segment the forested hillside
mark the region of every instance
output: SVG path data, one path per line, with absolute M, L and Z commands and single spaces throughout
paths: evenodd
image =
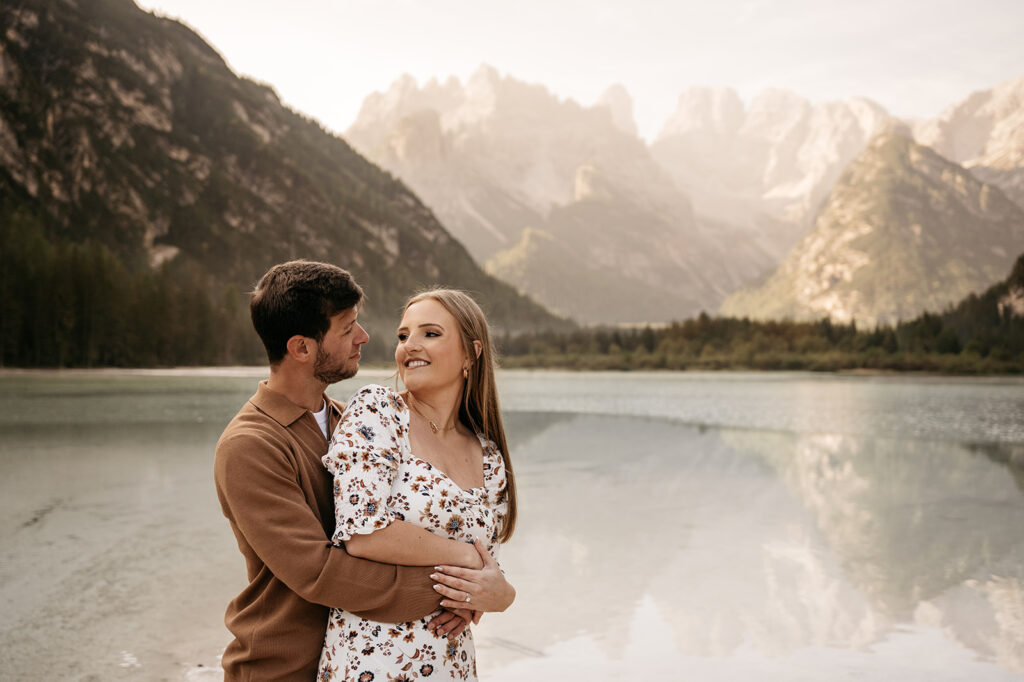
M 130 0 L 58 1 L 16 0 L 0 4 L 0 243 L 5 267 L 0 282 L 0 362 L 7 366 L 158 365 L 259 362 L 262 355 L 247 320 L 246 295 L 262 272 L 275 262 L 298 257 L 329 261 L 350 269 L 369 294 L 365 317 L 376 340 L 368 349 L 371 357 L 385 358 L 401 301 L 419 287 L 439 283 L 474 291 L 500 332 L 568 325 L 481 270 L 424 205 L 403 184 L 365 160 L 343 140 L 282 105 L 271 88 L 236 76 L 210 46 L 182 24 L 143 12 Z

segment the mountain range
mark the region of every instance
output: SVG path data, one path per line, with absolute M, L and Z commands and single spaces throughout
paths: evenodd
M 469 80 L 430 81 L 421 86 L 408 76 L 369 98 L 343 140 L 283 105 L 271 87 L 236 76 L 211 46 L 178 22 L 145 13 L 129 0 L 91 2 L 18 0 L 0 8 L 0 245 L 15 264 L 0 281 L 2 362 L 18 363 L 18 348 L 71 326 L 87 336 L 105 325 L 77 319 L 58 324 L 39 309 L 83 316 L 97 296 L 74 282 L 104 281 L 108 292 L 156 288 L 159 301 L 201 298 L 213 319 L 239 319 L 245 292 L 271 263 L 302 256 L 340 263 L 352 270 L 369 292 L 368 322 L 376 333 L 388 335 L 395 311 L 409 291 L 439 282 L 470 289 L 482 300 L 499 332 L 569 328 L 573 323 L 661 323 L 716 309 L 739 316 L 835 317 L 872 323 L 904 319 L 946 305 L 996 282 L 1023 249 L 1021 204 L 1024 198 L 1024 78 L 973 94 L 933 119 L 904 126 L 871 100 L 813 103 L 787 91 L 767 90 L 745 103 L 730 89 L 691 88 L 650 145 L 638 137 L 629 92 L 615 84 L 587 107 L 483 66 Z M 108 305 L 107 319 L 130 314 Z M 149 306 L 136 295 L 133 312 Z
M 494 68 L 484 66 L 467 81 L 428 82 L 421 88 L 409 77 L 400 78 L 385 92 L 369 96 L 346 136 L 363 154 L 408 183 L 487 270 L 558 312 L 586 322 L 621 323 L 685 317 L 719 301 L 752 275 L 762 273 L 772 257 L 755 243 L 723 239 L 730 227 L 697 218 L 688 199 L 636 135 L 628 96 L 620 86 L 607 90 L 599 106 L 585 107 L 556 97 L 542 87 L 500 76 Z
M 828 315 L 841 321 L 857 320 L 869 324 L 907 320 L 926 310 L 939 311 L 997 282 L 1024 250 L 1024 86 L 1023 78 L 974 94 L 937 117 L 910 127 L 890 122 L 848 166 L 817 213 L 809 233 L 789 253 L 777 270 L 760 285 L 749 286 L 729 297 L 721 306 L 721 313 L 765 319 L 783 316 L 806 320 Z
M 864 98 L 816 104 L 785 90 L 765 90 L 745 105 L 732 88 L 691 88 L 681 95 L 676 109 L 650 147 L 653 154 L 694 202 L 699 213 L 746 229 L 750 238 L 758 240 L 778 258 L 792 245 L 846 165 L 890 117 L 880 105 Z
M 812 229 L 790 253 L 775 273 L 761 287 L 732 294 L 721 307 L 724 314 L 764 319 L 826 317 L 840 322 L 891 323 L 912 318 L 923 310 L 940 311 L 973 293 L 982 291 L 1003 277 L 1024 247 L 1024 210 L 1009 200 L 999 188 L 979 180 L 967 170 L 914 141 L 905 127 L 894 125 L 876 135 L 846 169 L 833 188 Z
M 613 86 L 589 107 L 558 98 L 540 86 L 523 83 L 484 66 L 466 82 L 430 80 L 420 88 L 410 76 L 399 79 L 386 92 L 369 95 L 347 136 L 356 148 L 407 182 L 488 270 L 552 308 L 584 322 L 663 322 L 705 310 L 761 317 L 777 313 L 803 318 L 848 311 L 864 322 L 904 319 L 995 282 L 1024 248 L 1014 214 L 991 218 L 1003 228 L 976 232 L 976 223 L 960 223 L 960 208 L 976 218 L 989 209 L 965 206 L 954 184 L 931 186 L 929 193 L 945 192 L 928 215 L 896 212 L 855 215 L 857 210 L 874 210 L 866 203 L 843 206 L 852 193 L 837 190 L 840 178 L 867 179 L 862 173 L 844 174 L 877 137 L 900 125 L 881 105 L 863 98 L 814 104 L 790 92 L 769 89 L 745 104 L 730 88 L 693 88 L 681 94 L 677 109 L 650 146 L 637 137 L 629 95 L 622 86 Z M 938 152 L 961 182 L 985 181 L 987 194 L 1020 201 L 1024 179 L 1023 79 L 974 95 L 933 120 L 914 124 L 917 142 Z M 848 223 L 886 221 L 877 232 L 921 233 L 929 253 L 901 252 L 908 268 L 927 267 L 896 278 L 891 269 L 900 258 L 861 258 L 856 282 L 829 291 L 832 303 L 803 304 L 808 280 L 828 280 L 846 266 L 828 259 L 843 249 L 822 250 L 819 226 L 839 211 Z M 963 268 L 955 262 L 965 233 L 982 256 Z M 894 192 L 917 185 L 921 177 L 892 177 Z M 891 173 L 917 173 L 913 164 L 897 162 Z M 810 269 L 798 278 L 789 277 L 797 260 Z M 880 162 L 899 161 L 899 155 L 882 155 Z M 900 222 L 913 217 L 925 223 Z

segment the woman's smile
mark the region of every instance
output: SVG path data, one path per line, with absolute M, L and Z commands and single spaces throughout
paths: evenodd
M 470 364 L 461 337 L 458 332 L 458 324 L 450 312 L 435 300 L 428 299 L 411 304 L 405 311 L 397 331 L 395 359 L 401 377 L 407 388 L 415 392 L 434 391 L 439 389 L 461 391 L 464 382 L 463 369 Z M 429 368 L 430 372 L 419 371 Z

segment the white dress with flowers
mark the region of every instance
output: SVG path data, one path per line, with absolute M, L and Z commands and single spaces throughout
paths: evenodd
M 350 401 L 333 436 L 324 464 L 334 475 L 336 526 L 333 542 L 339 545 L 356 534 L 367 534 L 387 526 L 393 520 L 407 521 L 449 538 L 469 542 L 480 538 L 494 555 L 497 533 L 508 510 L 505 498 L 506 474 L 502 456 L 495 444 L 478 435 L 483 452 L 484 486 L 464 491 L 443 472 L 412 454 L 409 437 L 409 411 L 401 396 L 386 387 L 370 384 L 359 391 Z M 319 682 L 348 680 L 375 681 L 427 679 L 476 680 L 475 652 L 470 628 L 453 641 L 433 633 L 425 626 L 440 610 L 417 621 L 395 624 L 370 621 L 340 609 L 331 610 L 318 676 Z

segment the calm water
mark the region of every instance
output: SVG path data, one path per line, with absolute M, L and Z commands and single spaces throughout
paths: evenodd
M 499 378 L 522 500 L 520 529 L 500 558 L 520 596 L 509 613 L 486 615 L 477 630 L 480 675 L 487 680 L 1024 680 L 1024 381 L 780 374 L 589 374 L 506 372 Z M 211 475 L 213 443 L 262 373 L 241 372 L 0 374 L 0 679 L 217 680 L 216 665 L 229 636 L 221 623 L 224 607 L 243 585 L 244 565 L 216 501 Z M 340 399 L 382 374 L 365 373 L 331 391 Z

